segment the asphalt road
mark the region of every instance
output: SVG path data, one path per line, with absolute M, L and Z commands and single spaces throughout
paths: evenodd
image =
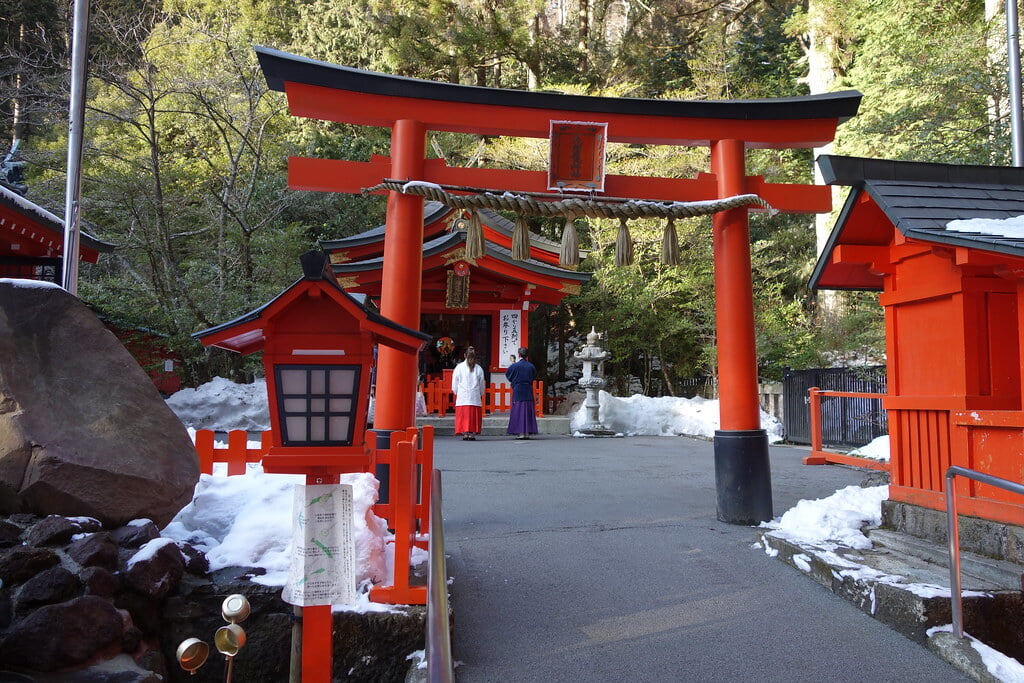
M 546 436 L 525 441 L 489 436 L 470 443 L 449 436 L 435 439 L 435 464 L 442 471 L 443 509 L 454 621 L 453 647 L 459 683 L 499 682 L 760 681 L 812 682 L 965 681 L 965 677 L 921 646 L 877 622 L 790 567 L 755 548 L 755 529 L 716 521 L 712 443 L 670 436 L 592 439 Z M 799 461 L 806 451 L 779 447 L 771 450 L 774 509 L 776 517 L 803 498 L 821 498 L 863 479 L 861 471 L 834 466 L 805 466 Z

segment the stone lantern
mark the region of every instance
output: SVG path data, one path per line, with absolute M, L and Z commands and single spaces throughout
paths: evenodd
M 614 436 L 615 432 L 600 422 L 599 415 L 600 406 L 599 401 L 599 392 L 605 385 L 605 379 L 600 376 L 603 362 L 608 358 L 608 352 L 600 347 L 598 343 L 601 335 L 592 326 L 592 331 L 586 336 L 586 344 L 573 355 L 583 361 L 583 375 L 577 383 L 586 391 L 585 407 L 586 413 L 586 422 L 578 431 L 582 434 L 589 436 Z

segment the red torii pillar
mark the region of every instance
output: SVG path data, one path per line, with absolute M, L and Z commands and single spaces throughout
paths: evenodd
M 610 196 L 659 201 L 697 201 L 755 193 L 779 211 L 826 212 L 832 209 L 830 187 L 775 184 L 745 174 L 745 148 L 814 148 L 832 141 L 839 122 L 856 114 L 861 95 L 855 91 L 769 100 L 703 102 L 589 97 L 466 86 L 378 74 L 302 58 L 266 48 L 256 48 L 269 88 L 285 92 L 293 115 L 392 129 L 392 158 L 372 157 L 369 162 L 291 158 L 288 184 L 295 189 L 357 193 L 387 178 L 530 192 L 547 191 L 547 172 L 449 167 L 440 159 L 424 159 L 426 130 L 489 135 L 548 137 L 552 121 L 580 120 L 607 124 L 607 141 L 639 144 L 711 145 L 712 173 L 688 179 L 606 175 L 604 191 Z M 713 218 L 721 424 L 714 441 L 719 520 L 748 526 L 773 517 L 767 435 L 760 427 L 747 208 L 725 211 Z M 388 199 L 381 313 L 410 328 L 418 325 L 421 298 L 422 200 L 392 192 Z M 389 353 L 379 358 L 376 426 L 390 431 L 414 425 L 415 356 Z
M 389 319 L 413 329 L 419 329 L 422 298 L 423 197 L 389 191 L 386 217 L 380 312 Z M 387 390 L 377 392 L 375 402 L 374 429 L 379 430 L 401 430 L 415 425 L 415 395 L 418 379 L 417 356 L 382 346 L 378 353 L 377 384 Z M 423 177 L 426 143 L 426 127 L 416 120 L 403 119 L 395 122 L 392 129 L 392 172 L 396 178 L 415 179 Z
M 714 263 L 716 331 L 720 404 L 720 429 L 715 432 L 714 442 L 718 519 L 751 525 L 772 519 L 773 511 L 767 433 L 761 428 L 758 382 L 748 216 L 746 207 L 716 213 L 712 221 Z M 745 146 L 741 140 L 718 140 L 711 145 L 711 168 L 716 177 L 720 198 L 746 193 Z

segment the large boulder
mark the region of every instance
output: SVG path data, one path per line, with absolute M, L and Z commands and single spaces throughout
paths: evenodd
M 199 475 L 198 459 L 186 429 L 162 399 L 150 379 L 124 347 L 82 302 L 58 287 L 16 280 L 0 280 L 0 511 L 94 517 L 108 526 L 117 526 L 139 518 L 149 518 L 162 527 L 190 500 Z

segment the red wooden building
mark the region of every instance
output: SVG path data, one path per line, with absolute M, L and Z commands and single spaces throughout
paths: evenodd
M 433 341 L 423 351 L 420 362 L 421 375 L 439 375 L 460 360 L 466 347 L 473 346 L 481 363 L 495 375 L 494 381 L 504 382 L 503 372 L 519 346 L 528 346 L 528 312 L 541 303 L 558 305 L 567 295 L 577 294 L 591 275 L 558 266 L 559 245 L 536 235 L 531 236 L 530 259 L 517 261 L 512 258 L 512 222 L 496 213 L 486 210 L 480 212 L 485 248 L 484 256 L 474 259 L 465 257 L 465 218 L 462 212 L 435 202 L 426 202 L 424 210 L 424 224 L 422 304 L 419 329 L 431 335 Z M 384 225 L 369 231 L 341 239 L 321 242 L 330 255 L 333 269 L 340 285 L 348 291 L 365 294 L 376 302 L 381 299 L 383 284 Z
M 818 159 L 826 182 L 852 188 L 811 280 L 812 288 L 879 291 L 886 322 L 888 395 L 884 402 L 889 415 L 891 450 L 891 501 L 944 510 L 944 474 L 954 464 L 1017 482 L 1024 482 L 1024 407 L 1022 403 L 1021 351 L 1024 341 L 1024 229 L 1008 230 L 1005 220 L 1024 215 L 1024 169 L 920 163 L 828 156 Z M 1024 525 L 1024 500 L 1000 489 L 960 478 L 956 484 L 963 514 L 1016 525 Z M 1002 222 L 986 226 L 973 219 L 995 219 Z
M 0 277 L 42 280 L 61 284 L 64 231 L 64 221 L 52 213 L 28 200 L 19 193 L 0 182 Z M 99 240 L 82 231 L 80 235 L 80 260 L 96 264 L 100 253 L 112 252 L 114 245 Z
M 162 395 L 168 396 L 182 389 L 182 381 L 178 371 L 182 363 L 180 355 L 168 348 L 167 335 L 148 328 L 134 327 L 107 319 L 100 314 L 100 319 L 132 355 L 152 380 Z

